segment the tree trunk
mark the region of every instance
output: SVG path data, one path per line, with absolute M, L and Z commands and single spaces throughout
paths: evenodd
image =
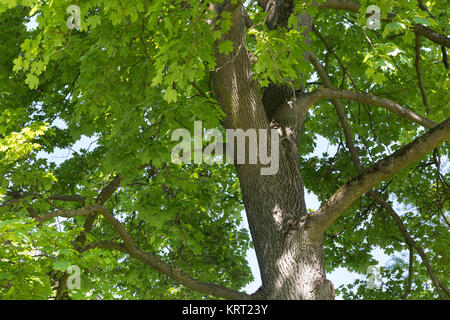
M 333 296 L 331 290 L 325 290 L 330 287 L 325 274 L 322 238 L 308 228 L 308 216 L 304 214 L 303 196 L 292 188 L 295 184 L 299 185 L 300 176 L 287 175 L 282 170 L 266 185 L 256 177 L 247 176 L 239 169 L 244 202 L 254 245 L 261 273 L 262 287 L 259 293 L 261 298 L 274 299 L 329 299 Z
M 304 190 L 299 165 L 299 140 L 302 124 L 307 111 L 298 108 L 294 90 L 283 86 L 270 85 L 262 95 L 253 77 L 246 42 L 245 22 L 241 6 L 225 2 L 218 12 L 227 11 L 232 14 L 232 26 L 228 33 L 216 44 L 216 54 L 218 69 L 212 74 L 214 82 L 216 96 L 226 115 L 224 122 L 226 129 L 268 129 L 277 129 L 280 135 L 279 169 L 276 175 L 260 175 L 261 165 L 237 164 L 236 166 L 249 225 L 261 273 L 262 287 L 256 294 L 256 298 L 271 299 L 331 299 L 335 297 L 331 283 L 326 279 L 323 252 L 323 235 L 315 231 L 308 222 L 308 217 L 304 197 Z M 217 47 L 220 41 L 231 40 L 235 51 L 229 55 L 221 54 Z M 284 25 L 283 21 L 278 19 L 276 25 Z M 279 10 L 270 4 L 271 10 Z M 291 10 L 290 6 L 284 6 L 287 10 Z
M 304 197 L 304 190 L 299 165 L 299 137 L 306 110 L 298 109 L 294 90 L 282 86 L 270 85 L 262 95 L 253 77 L 249 56 L 246 50 L 245 22 L 240 5 L 234 5 L 226 1 L 219 11 L 229 11 L 232 15 L 232 25 L 230 30 L 216 45 L 216 53 L 218 68 L 212 75 L 214 81 L 216 97 L 226 114 L 224 124 L 227 129 L 268 129 L 277 129 L 280 135 L 279 169 L 276 175 L 261 175 L 261 165 L 236 164 L 237 171 L 249 225 L 261 273 L 262 287 L 256 294 L 256 298 L 271 299 L 332 299 L 334 295 L 331 283 L 326 279 L 324 263 L 322 234 L 315 232 L 308 222 L 308 217 Z M 217 46 L 223 40 L 232 40 L 235 51 L 229 55 L 221 54 Z
M 334 296 L 332 288 L 326 279 L 324 263 L 322 234 L 315 231 L 309 223 L 304 197 L 304 189 L 299 168 L 299 155 L 296 140 L 292 142 L 282 134 L 282 141 L 280 147 L 280 160 L 278 174 L 271 176 L 261 176 L 258 165 L 236 165 L 249 225 L 260 269 L 263 286 L 259 293 L 261 298 L 276 299 L 330 299 Z

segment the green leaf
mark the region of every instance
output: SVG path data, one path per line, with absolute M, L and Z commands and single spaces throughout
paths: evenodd
M 52 266 L 54 270 L 65 272 L 72 264 L 70 261 L 57 261 L 53 263 Z
M 218 49 L 219 47 L 219 52 L 222 53 L 228 54 L 232 52 L 233 52 L 234 48 L 233 49 L 233 44 L 231 40 L 226 40 L 224 41 L 219 43 Z
M 31 89 L 36 89 L 38 86 L 39 82 L 39 78 L 33 74 L 27 74 L 27 76 L 25 82 L 30 88 Z
M 175 89 L 171 88 L 167 88 L 165 91 L 164 98 L 168 103 L 176 102 L 177 100 L 177 91 Z

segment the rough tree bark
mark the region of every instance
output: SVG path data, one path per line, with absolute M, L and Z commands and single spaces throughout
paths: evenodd
M 225 126 L 230 129 L 263 129 L 278 128 L 281 136 L 279 172 L 272 176 L 261 176 L 259 165 L 236 165 L 246 211 L 260 269 L 263 286 L 257 293 L 257 297 L 271 299 L 332 299 L 334 295 L 331 283 L 326 279 L 322 241 L 323 237 L 308 228 L 308 217 L 304 197 L 304 191 L 299 165 L 298 139 L 307 108 L 299 108 L 296 103 L 295 94 L 287 88 L 272 85 L 269 92 L 265 92 L 264 99 L 258 89 L 258 85 L 252 77 L 250 59 L 246 50 L 245 20 L 239 3 L 235 5 L 227 2 L 221 10 L 226 10 L 232 13 L 232 26 L 225 38 L 232 41 L 236 51 L 229 55 L 225 55 L 216 50 L 218 69 L 213 75 L 216 97 L 226 113 Z M 284 26 L 293 7 L 291 1 L 265 1 L 259 4 L 269 12 L 268 27 Z
M 299 139 L 304 119 L 310 105 L 323 98 L 370 99 L 373 104 L 382 106 L 432 128 L 435 124 L 419 117 L 390 101 L 333 90 L 323 90 L 311 95 L 297 95 L 289 87 L 272 84 L 261 93 L 252 75 L 251 61 L 246 49 L 246 27 L 250 24 L 242 9 L 242 3 L 233 4 L 226 0 L 218 9 L 219 14 L 224 11 L 230 12 L 232 17 L 232 28 L 216 43 L 216 56 L 218 68 L 212 75 L 215 87 L 215 94 L 225 113 L 224 125 L 228 129 L 264 129 L 277 128 L 281 137 L 279 169 L 278 174 L 271 176 L 260 175 L 260 165 L 236 165 L 248 221 L 260 269 L 262 286 L 252 297 L 258 298 L 273 299 L 334 299 L 334 289 L 332 283 L 326 279 L 323 245 L 323 233 L 349 205 L 384 179 L 393 175 L 402 168 L 418 160 L 430 150 L 424 143 L 430 143 L 437 146 L 450 137 L 449 120 L 434 129 L 426 136 L 418 140 L 366 171 L 343 187 L 321 208 L 313 214 L 307 214 L 304 196 L 304 190 L 299 164 Z M 269 29 L 285 26 L 293 8 L 293 1 L 287 0 L 283 1 L 265 0 L 258 4 L 269 13 L 266 22 Z M 235 51 L 229 55 L 221 54 L 218 49 L 218 43 L 231 39 Z

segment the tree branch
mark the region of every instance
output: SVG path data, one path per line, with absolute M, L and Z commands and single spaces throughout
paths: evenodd
M 111 198 L 111 197 L 114 193 L 119 187 L 122 179 L 120 175 L 116 175 L 113 179 L 106 187 L 102 189 L 96 200 L 96 204 L 102 205 Z
M 415 242 L 410 236 L 406 228 L 398 215 L 395 211 L 379 194 L 372 190 L 370 190 L 369 195 L 383 207 L 387 209 L 388 212 L 393 218 L 405 239 L 405 242 L 409 245 L 411 256 L 414 248 L 419 252 L 423 261 L 427 268 L 427 271 L 432 279 L 441 299 L 444 298 L 440 289 L 440 283 L 436 277 L 424 252 Z M 336 110 L 339 116 L 340 121 L 345 133 L 346 145 L 350 152 L 352 161 L 357 170 L 358 174 L 362 175 L 364 172 L 359 157 L 359 155 L 354 143 L 350 128 L 345 116 L 344 111 L 341 105 L 335 103 Z M 318 61 L 314 56 L 313 62 L 327 85 L 331 87 L 332 85 L 327 75 Z M 409 273 L 408 288 L 405 294 L 405 299 L 411 290 L 412 276 L 412 258 L 410 258 L 410 268 Z
M 333 89 L 333 86 L 326 72 L 318 60 L 313 53 L 309 53 L 308 58 L 313 65 L 327 88 L 321 88 L 314 92 L 304 97 L 305 101 L 303 102 L 309 104 L 309 106 L 323 99 L 331 99 L 336 108 L 337 108 L 340 118 L 344 116 L 339 111 L 343 107 L 337 99 L 346 99 L 360 102 L 382 107 L 403 117 L 409 120 L 417 123 L 429 129 L 433 128 L 437 124 L 396 103 L 384 98 L 378 97 L 372 94 L 358 93 L 350 91 Z
M 288 20 L 295 6 L 294 1 L 290 0 L 257 0 L 258 4 L 267 14 L 265 21 L 269 29 L 272 30 L 276 29 L 280 27 L 286 27 L 288 24 Z
M 58 285 L 56 289 L 56 293 L 55 300 L 64 300 L 65 296 L 66 296 L 67 282 L 69 275 L 69 274 L 65 272 L 58 279 Z
M 310 216 L 319 233 L 324 233 L 327 228 L 355 201 L 379 183 L 391 177 L 404 168 L 419 160 L 429 152 L 438 147 L 450 138 L 450 118 L 449 118 L 409 144 L 403 147 L 384 159 L 379 161 L 374 165 L 343 186 L 319 209 Z
M 344 124 L 343 127 L 345 137 L 347 142 L 353 141 L 352 135 L 350 131 L 350 127 L 347 124 L 344 110 L 342 105 L 340 101 L 333 98 L 332 101 L 334 105 L 338 115 L 340 122 Z M 332 90 L 333 86 L 331 81 L 328 76 L 327 72 L 324 69 L 315 55 L 309 52 L 309 59 L 314 66 L 316 70 L 319 74 L 326 87 L 330 90 Z M 355 148 L 349 148 L 351 157 L 354 163 L 359 163 L 359 158 Z M 361 169 L 361 166 L 359 165 L 358 169 Z M 320 93 L 317 94 L 320 96 Z M 321 92 L 322 90 L 318 91 Z
M 414 250 L 412 246 L 409 246 L 409 259 L 408 282 L 407 287 L 404 294 L 402 298 L 404 300 L 406 300 L 410 293 L 412 286 L 413 275 L 414 269 Z
M 89 244 L 84 247 L 77 246 L 77 241 L 74 241 L 74 246 L 80 253 L 97 248 L 108 249 L 121 251 L 140 261 L 177 282 L 185 286 L 190 289 L 206 294 L 227 299 L 248 300 L 252 298 L 252 296 L 241 292 L 223 287 L 215 284 L 203 282 L 192 278 L 187 274 L 169 265 L 156 257 L 145 252 L 136 246 L 128 233 L 120 222 L 110 213 L 103 207 L 97 204 L 81 209 L 68 211 L 58 210 L 35 220 L 42 222 L 58 216 L 70 218 L 77 216 L 83 216 L 91 214 L 101 214 L 113 227 L 116 230 L 124 243 L 120 243 L 113 241 L 100 241 Z
M 411 237 L 401 219 L 395 211 L 390 204 L 389 204 L 377 193 L 371 191 L 370 194 L 389 214 L 393 218 L 404 238 L 409 247 L 416 249 L 422 260 L 428 272 L 439 295 L 440 299 L 445 300 L 441 288 L 442 284 L 438 280 L 424 251 Z
M 97 249 L 107 249 L 121 251 L 125 252 L 126 250 L 125 246 L 122 244 L 118 242 L 108 240 L 104 240 L 104 241 L 93 242 L 83 247 L 78 246 L 74 242 L 74 247 L 78 252 L 83 253 L 90 250 Z
M 418 0 L 418 5 L 421 10 L 427 12 L 430 18 L 431 18 L 436 21 L 436 17 L 434 16 L 423 2 L 422 0 Z M 449 68 L 448 63 L 448 58 L 447 51 L 445 46 L 441 46 L 441 48 L 443 59 L 443 63 L 446 69 L 448 69 Z
M 358 12 L 360 7 L 360 3 L 352 1 L 340 0 L 328 0 L 323 3 L 319 4 L 318 8 L 328 8 L 333 9 L 344 10 L 354 12 Z
M 105 187 L 101 190 L 95 201 L 97 205 L 102 205 L 108 201 L 114 193 L 119 187 L 122 179 L 120 175 L 116 175 L 110 183 Z M 85 234 L 91 232 L 94 222 L 97 217 L 97 213 L 94 212 L 87 217 L 83 227 L 84 231 L 77 237 L 76 241 L 81 242 L 79 243 L 84 243 L 86 239 Z
M 394 102 L 387 99 L 370 94 L 366 93 L 358 93 L 350 91 L 337 89 L 322 88 L 311 94 L 314 96 L 309 100 L 315 103 L 322 99 L 345 99 L 382 107 L 406 119 L 414 122 L 421 125 L 426 128 L 430 129 L 436 126 L 436 123 L 424 117 L 419 115 L 408 109 Z
M 343 63 L 341 58 L 340 58 L 324 36 L 323 36 L 317 28 L 317 27 L 313 25 L 312 27 L 312 31 L 318 36 L 325 46 L 330 53 L 333 54 L 342 70 L 343 74 L 347 76 L 355 89 L 357 89 L 357 88 L 351 76 L 345 67 Z
M 440 34 L 437 32 L 421 24 L 415 24 L 413 27 L 413 32 L 430 40 L 435 43 L 446 47 L 450 47 L 450 38 Z M 360 3 L 352 1 L 340 0 L 329 0 L 317 6 L 320 8 L 329 8 L 333 9 L 344 10 L 352 12 L 359 12 L 360 7 Z M 388 17 L 388 19 L 391 19 L 395 16 L 391 14 Z
M 34 199 L 41 199 L 56 200 L 68 202 L 78 202 L 84 204 L 86 200 L 85 198 L 78 195 L 53 195 L 47 196 L 42 194 L 34 193 L 21 193 L 13 191 L 10 191 L 5 194 L 13 199 L 7 201 L 2 205 L 0 206 L 11 206 L 23 199 L 29 197 L 33 198 Z
M 426 108 L 427 112 L 429 111 L 428 101 L 426 93 L 424 88 L 421 70 L 420 69 L 420 61 L 421 57 L 420 50 L 420 37 L 416 33 L 415 38 L 415 51 L 416 55 L 415 60 L 415 66 L 416 72 L 418 79 L 418 83 L 422 98 L 423 103 L 425 108 Z
M 91 206 L 87 206 L 89 207 L 73 210 L 57 210 L 45 215 L 36 218 L 35 220 L 40 223 L 52 219 L 52 218 L 61 217 L 71 218 L 79 216 L 86 216 L 95 212 L 95 209 Z
M 113 226 L 123 240 L 123 247 L 116 244 L 96 244 L 102 246 L 120 250 L 128 254 L 134 258 L 140 261 L 188 288 L 206 294 L 227 299 L 251 299 L 251 296 L 241 292 L 223 287 L 215 284 L 203 282 L 192 278 L 187 274 L 179 270 L 174 268 L 156 257 L 145 252 L 136 246 L 127 232 L 120 222 L 104 208 L 96 204 L 93 208 L 99 213 Z
M 418 0 L 418 5 L 421 10 L 427 12 L 432 19 L 435 19 L 435 16 L 431 14 L 431 13 L 427 7 L 423 2 L 422 0 Z
M 441 287 L 448 291 L 448 289 L 438 280 L 424 251 L 411 237 L 408 232 L 401 219 L 395 211 L 377 192 L 370 190 L 368 194 L 383 207 L 387 210 L 396 223 L 410 249 L 410 261 L 408 281 L 408 286 L 404 298 L 408 296 L 411 289 L 413 269 L 413 258 L 412 256 L 414 247 L 418 251 L 435 286 L 441 299 L 445 299 L 442 294 Z M 342 126 L 344 127 L 344 131 L 350 133 L 346 137 L 346 144 L 350 151 L 352 160 L 359 174 L 363 174 L 362 164 L 361 163 L 350 132 L 350 128 L 345 118 L 346 117 L 340 117 Z M 342 113 L 343 109 L 337 111 Z
M 416 35 L 419 35 L 424 37 L 430 40 L 435 43 L 445 47 L 450 48 L 450 38 L 435 31 L 421 24 L 416 24 L 413 26 L 413 30 Z

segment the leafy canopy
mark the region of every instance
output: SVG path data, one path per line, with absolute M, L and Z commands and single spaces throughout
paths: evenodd
M 214 42 L 219 41 L 218 51 L 233 55 L 236 50 L 246 49 L 256 57 L 253 69 L 261 89 L 272 81 L 311 91 L 322 84 L 303 53 L 311 49 L 324 64 L 334 86 L 386 97 L 438 123 L 449 114 L 449 76 L 444 66 L 441 47 L 425 39 L 421 41 L 420 63 L 428 104 L 424 104 L 417 84 L 415 38 L 410 28 L 418 22 L 442 33 L 448 21 L 447 1 L 428 1 L 427 5 L 434 18 L 418 7 L 415 1 L 376 1 L 382 12 L 382 30 L 368 30 L 366 9 L 371 3 L 362 0 L 359 13 L 318 8 L 309 1 L 298 1 L 287 28 L 268 30 L 264 23 L 265 14 L 254 0 L 244 3 L 255 27 L 248 29 L 248 48 L 234 48 L 230 41 L 219 40 L 231 27 L 225 12 L 219 21 L 209 6 L 218 2 L 167 0 L 106 0 L 64 1 L 0 0 L 0 296 L 4 299 L 30 298 L 45 299 L 56 295 L 58 281 L 71 264 L 82 268 L 82 288 L 68 291 L 74 299 L 119 298 L 202 298 L 203 294 L 190 290 L 120 251 L 98 248 L 80 253 L 73 244 L 82 233 L 85 217 L 51 219 L 41 224 L 33 218 L 59 209 L 72 210 L 94 202 L 98 195 L 118 174 L 122 178 L 120 187 L 104 206 L 120 220 L 138 247 L 198 279 L 236 289 L 242 288 L 253 279 L 245 258 L 251 243 L 248 233 L 241 226 L 242 200 L 234 167 L 227 165 L 175 165 L 171 163 L 171 131 L 180 128 L 193 129 L 194 120 L 202 120 L 205 128 L 223 128 L 221 121 L 223 114 L 214 97 L 210 75 L 216 68 Z M 341 266 L 361 274 L 376 262 L 369 252 L 377 246 L 396 258 L 382 269 L 383 289 L 369 291 L 363 281 L 338 290 L 346 298 L 371 298 L 394 299 L 401 297 L 408 284 L 408 247 L 392 218 L 366 197 L 358 201 L 327 231 L 326 250 L 327 272 Z M 448 209 L 448 146 L 378 187 L 401 209 L 404 222 L 412 237 L 425 248 L 437 277 L 448 285 L 449 264 Z M 356 175 L 345 146 L 337 115 L 328 101 L 314 105 L 306 119 L 301 141 L 302 173 L 307 190 L 315 193 L 323 203 L 337 188 Z M 368 166 L 423 133 L 424 129 L 383 109 L 355 102 L 345 102 L 346 112 L 363 166 Z M 428 275 L 418 256 L 414 255 L 413 284 L 409 298 L 433 298 L 435 293 L 424 289 Z M 117 232 L 104 218 L 98 216 L 84 244 L 120 239 Z M 57 163 L 42 157 L 42 152 L 50 153 L 69 148 L 85 137 L 95 139 L 94 144 Z M 310 33 L 311 45 L 306 45 L 304 28 L 296 28 L 299 13 L 305 10 L 314 17 L 314 24 L 333 49 L 334 54 L 316 34 Z M 73 3 L 81 8 L 81 30 L 67 28 L 67 9 Z M 335 154 L 312 155 L 319 134 L 338 147 Z M 63 201 L 54 195 L 78 195 L 84 201 Z M 37 28 L 26 28 L 31 17 L 37 22 Z M 210 21 L 216 21 L 216 28 L 211 28 Z

